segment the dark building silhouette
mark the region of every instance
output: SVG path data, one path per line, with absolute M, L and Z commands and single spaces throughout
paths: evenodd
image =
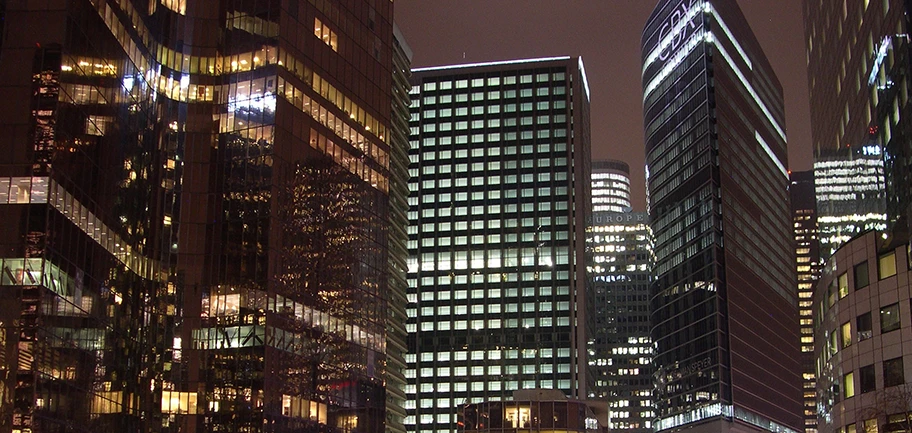
M 796 267 L 798 278 L 798 299 L 800 326 L 805 433 L 816 433 L 817 418 L 816 399 L 816 368 L 813 356 L 814 348 L 814 311 L 812 306 L 814 289 L 821 269 L 820 249 L 815 181 L 815 171 L 790 172 L 791 185 L 789 189 L 791 202 L 796 253 Z
M 0 286 L 0 431 L 247 432 L 384 432 L 388 384 L 401 377 L 402 314 L 392 314 L 388 305 L 404 293 L 404 234 L 390 226 L 403 223 L 405 165 L 403 131 L 394 139 L 393 88 L 392 2 L 125 0 L 77 0 L 62 2 L 2 2 L 4 34 L 0 51 L 0 83 L 7 98 L 0 111 L 0 221 Z M 388 334 L 399 332 L 398 354 L 387 359 Z M 398 53 L 395 68 L 407 69 Z
M 687 427 L 699 431 L 797 431 L 802 428 L 799 332 L 794 248 L 788 192 L 787 154 L 781 86 L 734 0 L 692 2 L 660 1 L 647 23 L 642 38 L 645 130 L 650 221 L 656 241 L 655 281 L 651 290 L 657 415 L 656 431 Z

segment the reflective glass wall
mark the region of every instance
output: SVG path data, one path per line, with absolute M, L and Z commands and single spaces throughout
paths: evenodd
M 389 229 L 392 3 L 388 1 L 287 1 L 83 0 L 50 4 L 6 4 L 7 36 L 0 52 L 0 79 L 10 98 L 0 124 L 5 162 L 0 168 L 0 240 L 4 291 L 0 319 L 3 352 L 0 426 L 38 431 L 353 431 L 383 431 L 390 270 Z
M 683 425 L 718 421 L 739 423 L 744 427 L 772 431 L 802 428 L 797 297 L 794 251 L 788 193 L 788 162 L 781 86 L 736 2 L 731 0 L 660 1 L 647 23 L 643 35 L 643 79 L 647 174 L 650 220 L 655 234 L 656 280 L 651 291 L 656 377 L 657 430 L 673 429 Z

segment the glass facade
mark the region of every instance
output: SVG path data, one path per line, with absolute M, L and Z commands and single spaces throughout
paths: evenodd
M 883 152 L 874 135 L 865 145 L 819 150 L 815 156 L 814 171 L 821 254 L 822 259 L 830 257 L 840 245 L 861 232 L 874 229 L 884 230 L 887 224 Z
M 592 282 L 591 310 L 593 311 L 589 363 L 594 379 L 589 394 L 590 400 L 607 402 L 610 407 L 609 429 L 644 433 L 651 432 L 655 413 L 653 401 L 653 375 L 652 360 L 654 349 L 650 333 L 649 295 L 650 273 L 654 262 L 652 234 L 648 224 L 648 214 L 636 212 L 618 213 L 594 211 L 592 224 L 587 238 L 593 259 L 588 271 Z
M 651 288 L 652 334 L 655 345 L 657 431 L 718 421 L 736 423 L 745 428 L 774 431 L 796 431 L 802 427 L 796 277 L 788 192 L 787 155 L 781 87 L 735 1 L 661 1 L 647 22 L 642 38 L 645 135 L 650 220 L 655 238 L 655 281 Z
M 589 141 L 588 94 L 581 59 L 568 57 L 414 69 L 412 77 L 408 288 L 407 428 L 418 433 L 455 431 L 459 405 L 504 399 L 517 389 L 552 388 L 571 396 L 586 396 L 586 304 L 585 245 L 585 229 L 589 213 Z
M 806 22 L 805 31 L 808 62 L 808 83 L 815 154 L 817 161 L 830 161 L 830 155 L 844 148 L 843 161 L 848 147 L 856 153 L 873 145 L 881 153 L 852 158 L 856 161 L 878 157 L 883 173 L 878 204 L 886 207 L 876 210 L 879 218 L 874 225 L 871 220 L 843 221 L 847 225 L 866 225 L 859 230 L 886 227 L 908 239 L 909 221 L 912 216 L 912 109 L 907 91 L 912 75 L 912 60 L 909 56 L 909 2 L 902 0 L 865 1 L 850 4 L 836 0 L 804 0 Z M 835 215 L 869 215 L 873 193 L 857 199 L 858 210 Z M 824 257 L 833 252 L 824 250 Z M 825 209 L 821 206 L 821 219 Z
M 488 402 L 464 405 L 459 412 L 460 417 L 459 432 L 486 432 L 509 433 L 527 431 L 544 431 L 556 433 L 597 433 L 608 431 L 600 424 L 599 415 L 584 401 L 563 399 L 554 401 L 522 400 Z
M 814 366 L 814 319 L 812 303 L 815 283 L 819 277 L 821 266 L 816 193 L 814 171 L 790 172 L 791 185 L 789 190 L 791 200 L 796 256 L 796 267 L 798 278 L 798 293 L 802 365 L 805 433 L 815 433 L 817 424 L 816 395 L 816 372 Z
M 386 385 L 387 397 L 387 433 L 404 433 L 405 405 L 406 398 L 405 357 L 407 350 L 407 335 L 405 327 L 406 313 L 406 296 L 407 286 L 406 273 L 408 210 L 408 187 L 410 96 L 411 86 L 409 82 L 412 53 L 398 27 L 394 24 L 393 77 L 394 86 L 392 95 L 393 109 L 393 119 L 390 172 L 391 177 L 390 200 L 391 223 L 390 232 L 390 259 L 391 269 L 389 286 L 390 292 L 389 302 L 387 360 L 388 377 Z
M 592 192 L 593 212 L 627 212 L 631 211 L 629 168 L 628 164 L 622 161 L 608 160 L 604 161 L 593 161 L 592 184 Z
M 125 0 L 78 0 L 66 2 L 6 2 L 0 76 L 8 97 L 0 123 L 6 157 L 0 169 L 0 258 L 4 295 L 0 305 L 0 428 L 15 431 L 272 432 L 295 431 L 384 431 L 385 423 L 388 330 L 397 329 L 390 311 L 392 270 L 404 270 L 404 234 L 395 246 L 390 191 L 399 188 L 399 207 L 405 207 L 403 155 L 397 179 L 392 137 L 392 2 Z

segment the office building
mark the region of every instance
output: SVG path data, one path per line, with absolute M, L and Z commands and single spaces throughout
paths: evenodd
M 387 396 L 386 413 L 386 433 L 405 433 L 405 404 L 406 400 L 405 357 L 407 350 L 407 333 L 405 328 L 407 295 L 407 283 L 406 276 L 408 209 L 408 170 L 409 128 L 411 99 L 409 94 L 411 89 L 410 78 L 412 52 L 398 26 L 393 25 L 393 65 L 392 120 L 390 158 L 390 174 L 391 178 L 389 195 L 391 224 L 389 228 L 391 270 L 389 283 L 390 295 L 388 307 L 387 368 L 388 377 L 386 387 Z
M 592 331 L 589 362 L 594 381 L 588 397 L 596 401 L 607 401 L 611 407 L 609 429 L 644 433 L 650 431 L 655 414 L 653 403 L 653 372 L 652 365 L 653 347 L 650 331 L 649 298 L 650 272 L 654 261 L 651 232 L 646 214 L 641 212 L 614 213 L 610 212 L 595 212 L 588 237 L 593 258 L 589 271 L 592 279 Z
M 910 299 L 910 276 L 909 245 L 902 239 L 895 238 L 886 232 L 867 231 L 843 244 L 827 262 L 819 282 L 815 285 L 814 306 L 817 323 L 815 334 L 817 345 L 814 352 L 816 362 L 819 423 L 818 431 L 822 433 L 908 432 L 912 426 L 909 415 L 909 405 L 912 400 L 912 373 L 907 373 L 912 358 L 907 349 L 912 343 Z
M 797 281 L 801 347 L 805 433 L 816 433 L 817 416 L 816 405 L 816 373 L 813 355 L 814 349 L 814 331 L 813 298 L 814 288 L 821 270 L 820 251 L 820 243 L 818 239 L 818 221 L 814 171 L 790 172 L 791 185 L 789 190 L 792 211 L 796 258 Z
M 455 431 L 458 406 L 506 399 L 516 390 L 535 388 L 554 389 L 574 399 L 587 396 L 586 309 L 585 238 L 590 206 L 589 92 L 580 58 L 560 57 L 413 69 L 412 74 L 408 291 L 407 428 L 418 433 Z
M 864 151 L 865 147 L 877 146 L 883 163 L 887 229 L 907 238 L 912 198 L 912 110 L 906 90 L 912 73 L 912 60 L 909 55 L 909 3 L 903 0 L 866 1 L 849 3 L 837 0 L 805 1 L 804 6 L 812 135 L 818 161 L 830 161 L 829 153 L 845 148 Z M 859 211 L 836 215 L 867 214 L 869 204 L 861 201 Z M 821 219 L 827 210 L 821 205 Z M 868 225 L 853 233 L 872 228 Z
M 0 146 L 5 156 L 0 169 L 0 259 L 4 292 L 0 305 L 0 423 L 6 431 L 277 432 L 300 431 L 384 432 L 388 329 L 396 329 L 389 311 L 390 271 L 405 260 L 391 257 L 391 191 L 402 186 L 391 185 L 392 61 L 392 2 L 278 2 L 75 0 L 64 2 L 3 2 L 5 27 L 0 56 L 0 85 L 8 98 L 0 110 Z
M 627 164 L 620 161 L 592 161 L 592 187 L 593 207 L 607 209 L 628 209 L 626 212 L 594 211 L 587 238 L 592 256 L 588 271 L 592 281 L 590 305 L 592 327 L 589 363 L 594 383 L 589 392 L 589 400 L 607 402 L 610 407 L 609 429 L 644 433 L 651 432 L 652 421 L 655 417 L 652 394 L 653 387 L 651 363 L 653 348 L 650 332 L 649 301 L 648 297 L 651 267 L 653 263 L 652 238 L 646 213 L 629 211 L 629 171 Z M 600 190 L 612 192 L 599 194 Z
M 629 166 L 626 162 L 614 160 L 592 161 L 592 192 L 593 212 L 627 212 L 631 211 L 630 194 Z
M 465 405 L 460 408 L 459 417 L 458 432 L 469 432 L 516 433 L 530 431 L 544 431 L 556 433 L 600 433 L 609 431 L 607 425 L 608 413 L 603 403 L 583 400 L 569 399 L 559 391 L 530 389 L 513 392 L 513 398 L 507 401 L 492 401 Z
M 873 138 L 861 146 L 850 146 L 834 149 L 821 149 L 816 153 L 814 165 L 814 176 L 816 180 L 816 195 L 820 242 L 821 258 L 827 259 L 840 245 L 859 233 L 869 230 L 885 230 L 887 222 L 883 164 L 883 154 L 880 146 Z
M 735 0 L 681 2 L 662 0 L 648 20 L 643 35 L 643 84 L 649 211 L 655 239 L 656 262 L 651 293 L 653 332 L 655 348 L 657 432 L 687 427 L 700 432 L 723 430 L 789 432 L 803 430 L 795 258 L 788 191 L 787 154 L 781 86 Z

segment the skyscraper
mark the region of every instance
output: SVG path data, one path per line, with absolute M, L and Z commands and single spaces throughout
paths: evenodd
M 631 211 L 630 191 L 629 166 L 626 162 L 615 160 L 592 161 L 592 192 L 593 212 L 627 212 Z
M 816 368 L 813 355 L 814 351 L 814 310 L 812 305 L 815 285 L 821 271 L 820 246 L 818 235 L 818 221 L 814 171 L 790 172 L 791 185 L 789 189 L 792 209 L 794 236 L 796 252 L 796 267 L 798 278 L 798 292 L 803 384 L 804 418 L 804 428 L 806 433 L 815 433 L 817 424 L 816 395 Z
M 405 328 L 407 295 L 408 284 L 406 278 L 407 263 L 408 187 L 410 99 L 410 84 L 412 52 L 398 27 L 394 23 L 393 30 L 393 66 L 392 119 L 393 125 L 391 138 L 390 167 L 391 182 L 390 187 L 390 261 L 391 269 L 389 285 L 390 292 L 388 336 L 387 341 L 387 382 L 386 429 L 387 433 L 404 433 L 405 405 L 406 400 L 405 357 L 407 350 L 407 333 Z
M 887 221 L 887 230 L 897 229 L 908 237 L 909 218 L 912 211 L 912 108 L 906 90 L 912 83 L 912 59 L 909 54 L 909 2 L 902 0 L 869 1 L 848 3 L 836 0 L 805 1 L 804 6 L 812 132 L 817 161 L 830 160 L 828 153 L 847 147 L 859 151 L 867 147 L 878 146 L 883 165 Z M 855 214 L 867 213 L 865 201 L 858 201 L 861 210 Z M 827 210 L 821 205 L 821 219 Z
M 384 431 L 387 329 L 396 329 L 388 310 L 390 270 L 405 260 L 390 257 L 390 198 L 391 182 L 392 2 L 278 2 L 76 0 L 64 2 L 3 2 L 5 31 L 0 60 L 0 84 L 8 97 L 0 124 L 4 162 L 0 169 L 0 259 L 4 292 L 0 306 L 0 429 L 18 431 L 258 432 L 262 431 Z
M 619 161 L 592 161 L 593 207 L 607 209 L 627 209 L 627 212 L 594 211 L 587 239 L 593 258 L 588 271 L 592 280 L 590 309 L 593 313 L 589 363 L 593 377 L 593 386 L 589 393 L 590 399 L 607 402 L 610 408 L 610 429 L 646 433 L 652 431 L 652 421 L 655 417 L 653 402 L 652 363 L 653 346 L 650 334 L 649 299 L 650 275 L 654 261 L 651 231 L 648 224 L 648 214 L 629 211 L 629 170 L 626 163 Z M 600 194 L 600 189 L 611 192 Z
M 787 155 L 781 87 L 735 0 L 672 1 L 662 0 L 648 20 L 642 39 L 646 150 L 650 219 L 656 240 L 656 278 L 651 293 L 656 379 L 657 431 L 687 426 L 704 432 L 731 429 L 778 432 L 803 430 L 795 263 L 788 192 Z
M 861 145 L 851 146 L 835 149 L 820 149 L 815 156 L 813 176 L 815 180 L 817 216 L 819 228 L 820 257 L 826 259 L 843 243 L 861 232 L 874 229 L 885 230 L 887 221 L 886 209 L 883 156 L 882 148 L 874 140 Z
M 589 94 L 581 58 L 563 57 L 413 69 L 410 170 L 408 331 L 409 335 L 407 428 L 421 433 L 454 431 L 458 405 L 508 399 L 516 389 L 552 388 L 576 399 L 587 396 L 586 318 L 585 230 L 589 214 Z

